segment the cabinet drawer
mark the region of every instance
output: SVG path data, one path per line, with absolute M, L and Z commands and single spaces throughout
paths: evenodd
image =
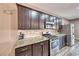
M 31 50 L 31 48 L 32 50 L 31 45 L 27 46 L 21 47 L 20 48 L 16 48 L 15 51 L 17 53 L 21 53 L 25 51 Z

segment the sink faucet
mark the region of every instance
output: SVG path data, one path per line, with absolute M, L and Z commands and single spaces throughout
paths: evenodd
M 19 40 L 24 39 L 24 35 L 21 31 L 19 35 Z

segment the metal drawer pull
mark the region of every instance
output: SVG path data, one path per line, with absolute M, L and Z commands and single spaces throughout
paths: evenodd
M 44 43 L 39 44 L 42 45 L 44 45 Z
M 24 51 L 28 49 L 26 48 L 25 48 L 20 51 Z

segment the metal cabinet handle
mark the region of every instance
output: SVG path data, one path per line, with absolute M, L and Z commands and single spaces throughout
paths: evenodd
M 23 51 L 28 50 L 28 48 L 25 48 L 20 51 Z
M 40 43 L 40 45 L 44 45 L 44 43 Z

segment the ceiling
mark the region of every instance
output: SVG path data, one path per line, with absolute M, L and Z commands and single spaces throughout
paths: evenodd
M 79 18 L 79 9 L 76 8 L 79 7 L 79 3 L 31 3 L 29 4 L 42 9 L 50 12 L 57 15 L 61 16 L 70 20 L 72 19 Z

